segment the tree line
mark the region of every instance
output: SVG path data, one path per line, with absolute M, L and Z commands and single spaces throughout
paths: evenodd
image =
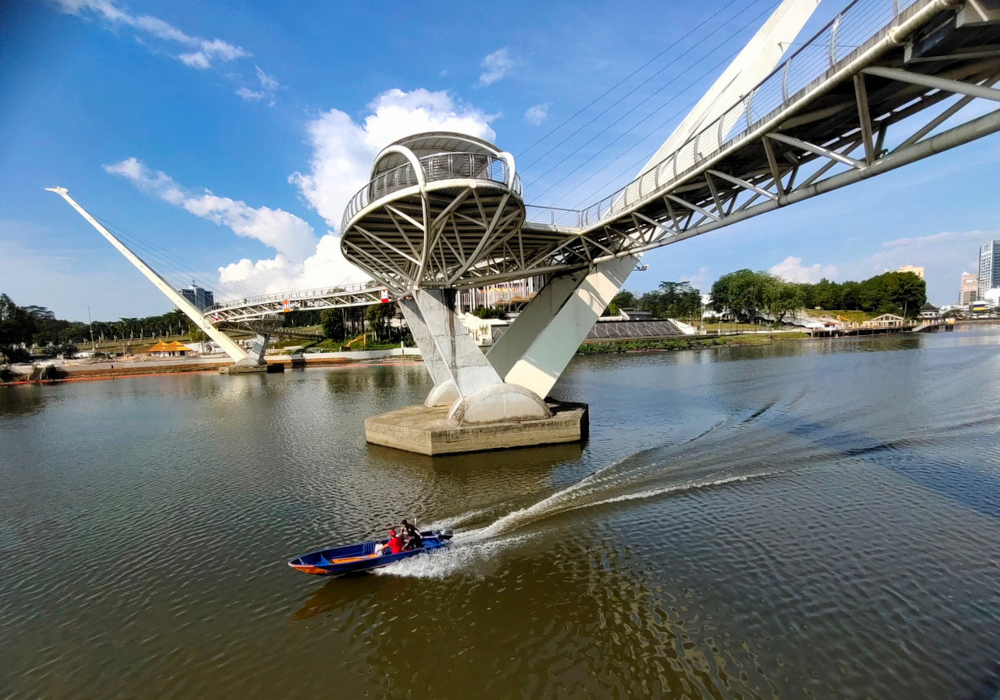
M 746 323 L 764 321 L 780 323 L 799 310 L 805 308 L 826 310 L 863 311 L 877 315 L 888 313 L 915 318 L 927 301 L 925 281 L 913 273 L 886 272 L 863 281 L 832 282 L 826 279 L 814 284 L 789 282 L 767 272 L 742 269 L 721 276 L 712 286 L 708 309 Z M 626 290 L 619 292 L 609 305 L 608 312 L 614 315 L 626 308 L 651 312 L 655 318 L 694 319 L 703 312 L 701 292 L 689 283 L 664 281 L 655 290 L 638 295 Z

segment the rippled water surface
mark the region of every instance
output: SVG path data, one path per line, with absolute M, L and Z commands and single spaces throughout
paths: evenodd
M 432 459 L 365 445 L 362 418 L 422 400 L 431 385 L 421 364 L 308 370 L 261 376 L 173 376 L 0 390 L 0 697 L 381 697 L 994 698 L 1000 677 L 1000 335 L 995 328 L 922 337 L 791 343 L 765 347 L 576 359 L 553 394 L 590 403 L 592 432 L 586 444 Z M 457 530 L 452 549 L 402 562 L 373 575 L 335 580 L 302 575 L 284 561 L 306 550 L 375 537 L 391 522 L 407 516 Z

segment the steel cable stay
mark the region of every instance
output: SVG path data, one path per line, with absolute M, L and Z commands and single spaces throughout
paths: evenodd
M 621 101 L 632 95 L 668 69 L 675 65 L 678 61 L 703 45 L 706 40 L 702 40 L 692 46 L 679 55 L 620 98 L 614 103 L 599 113 L 589 121 L 544 153 L 529 163 L 519 167 L 521 171 L 526 171 L 536 165 L 555 150 L 566 143 L 600 118 L 620 105 Z M 737 31 L 708 51 L 706 56 L 719 49 L 722 45 L 731 40 L 747 29 L 762 17 L 772 12 L 777 5 L 771 4 L 764 11 L 745 24 Z M 675 81 L 677 76 L 648 96 L 616 120 L 600 131 L 595 137 L 605 132 L 612 126 L 623 119 Z M 529 185 L 536 182 L 553 169 L 564 162 L 565 158 L 540 176 L 534 179 Z M 655 57 L 658 58 L 681 42 L 680 39 Z M 564 124 L 583 112 L 604 96 L 603 95 L 568 120 Z M 737 16 L 754 5 L 761 0 L 753 0 L 755 1 L 739 12 Z M 613 90 L 633 76 L 634 72 L 611 90 Z
M 633 77 L 677 46 L 682 42 L 683 38 L 669 45 L 659 53 L 637 68 L 624 78 L 566 119 L 553 128 L 533 143 L 518 153 L 515 157 L 520 158 L 564 127 L 624 84 Z M 723 12 L 735 4 L 739 0 L 731 0 L 728 4 L 721 8 L 716 14 Z M 692 31 L 696 31 L 707 26 L 712 18 L 707 18 Z M 745 10 L 740 10 L 737 16 Z
M 257 296 L 260 292 L 243 286 L 235 282 L 223 283 L 215 276 L 219 273 L 210 271 L 200 267 L 191 261 L 171 253 L 164 248 L 142 238 L 121 227 L 94 216 L 100 223 L 145 252 L 146 254 L 156 258 L 159 266 L 174 275 L 180 275 L 185 281 L 193 279 L 198 285 L 213 291 L 221 291 L 234 297 Z M 205 279 L 196 272 L 212 276 Z
M 594 160 L 608 149 L 680 96 L 699 81 L 710 75 L 737 55 L 739 50 L 728 55 L 697 78 L 693 83 L 673 97 L 669 99 L 645 117 L 603 147 L 582 163 L 536 196 L 541 197 L 570 177 L 581 168 Z M 552 207 L 574 192 L 585 183 L 597 175 L 613 163 L 640 147 L 645 140 L 658 133 L 676 119 L 681 117 L 692 109 L 697 101 L 684 106 L 641 138 L 638 142 L 613 159 L 554 201 Z M 619 176 L 602 186 L 598 191 L 603 190 L 622 176 Z M 644 157 L 643 163 L 649 159 L 655 151 Z M 634 172 L 634 167 L 628 171 Z

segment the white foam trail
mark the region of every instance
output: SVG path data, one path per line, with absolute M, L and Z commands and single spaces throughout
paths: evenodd
M 641 499 L 650 498 L 670 493 L 681 492 L 702 488 L 724 485 L 737 482 L 744 482 L 749 480 L 772 475 L 777 472 L 763 472 L 758 474 L 741 475 L 707 481 L 693 482 L 644 491 L 632 494 L 626 494 L 587 504 L 580 507 L 588 507 Z
M 498 504 L 485 508 L 468 511 L 464 513 L 436 521 L 423 527 L 433 530 L 453 528 L 460 525 L 480 518 L 484 516 L 492 514 L 500 508 L 503 504 Z
M 374 571 L 378 575 L 418 578 L 444 579 L 459 574 L 482 574 L 497 564 L 499 554 L 504 550 L 518 546 L 537 535 L 521 535 L 482 542 L 463 544 L 457 542 L 446 548 L 405 559 Z
M 580 491 L 586 479 L 556 493 L 529 507 L 507 514 L 488 526 L 456 535 L 459 541 L 473 542 L 491 538 L 518 528 L 535 521 L 544 519 L 556 514 L 618 502 L 650 498 L 666 494 L 728 484 L 770 475 L 774 472 L 734 476 L 718 479 L 689 482 L 583 503 L 575 503 L 579 498 L 591 494 L 593 490 Z

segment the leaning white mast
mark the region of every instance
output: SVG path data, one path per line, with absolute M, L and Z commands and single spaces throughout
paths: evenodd
M 206 321 L 202 312 L 195 306 L 180 294 L 155 271 L 112 234 L 91 215 L 70 197 L 66 187 L 45 188 L 61 196 L 152 283 L 213 340 L 238 364 L 258 364 L 230 337 Z

